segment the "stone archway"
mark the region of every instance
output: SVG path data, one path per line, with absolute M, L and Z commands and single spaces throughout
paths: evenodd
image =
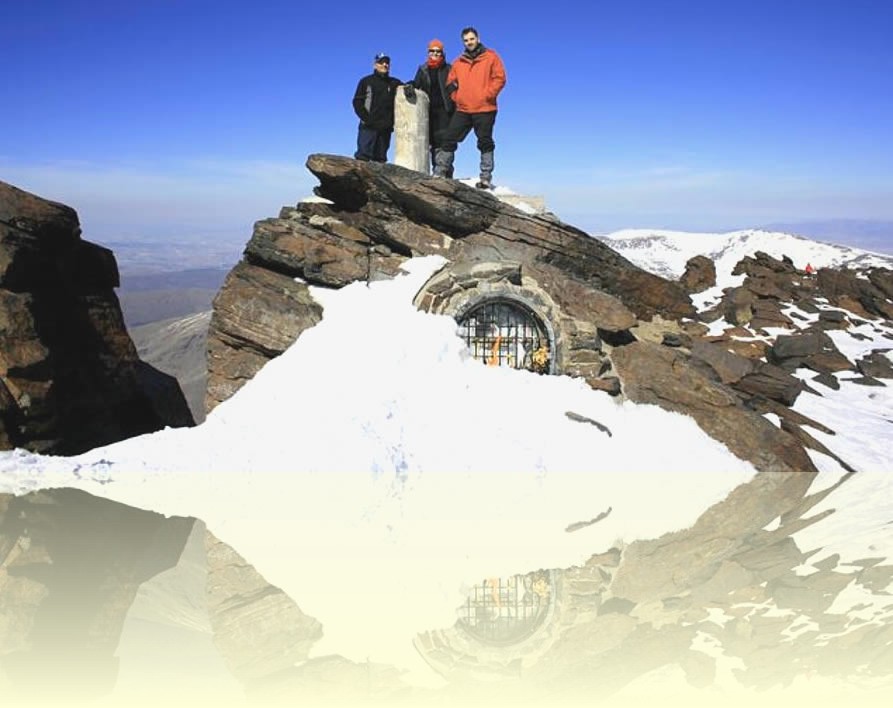
M 539 373 L 564 373 L 564 363 L 567 358 L 567 338 L 563 335 L 566 317 L 548 293 L 533 279 L 523 275 L 520 263 L 476 262 L 478 263 L 449 264 L 432 276 L 415 297 L 414 303 L 418 308 L 432 313 L 449 315 L 459 323 L 459 333 L 468 345 L 473 357 L 485 363 L 535 371 Z

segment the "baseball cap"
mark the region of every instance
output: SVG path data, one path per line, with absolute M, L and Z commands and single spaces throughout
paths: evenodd
M 380 52 L 375 55 L 374 60 L 377 63 L 383 62 L 390 63 L 390 56 L 384 52 Z

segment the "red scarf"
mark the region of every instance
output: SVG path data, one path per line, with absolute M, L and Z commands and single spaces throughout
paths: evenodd
M 441 66 L 444 62 L 444 54 L 433 56 L 429 55 L 427 59 L 427 66 L 430 68 L 437 68 Z

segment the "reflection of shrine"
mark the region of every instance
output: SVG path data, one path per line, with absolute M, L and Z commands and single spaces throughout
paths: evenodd
M 509 644 L 525 640 L 540 626 L 547 614 L 552 593 L 550 574 L 546 571 L 539 571 L 525 575 L 518 575 L 507 578 L 490 578 L 475 586 L 464 604 L 458 608 L 459 619 L 457 625 L 476 639 L 491 644 Z

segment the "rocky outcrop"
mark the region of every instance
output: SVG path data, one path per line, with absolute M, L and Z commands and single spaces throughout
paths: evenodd
M 476 292 L 468 290 L 467 269 L 472 265 L 490 273 L 494 264 L 514 270 L 511 279 L 495 275 L 489 282 L 521 299 L 529 298 L 549 309 L 548 322 L 556 327 L 552 358 L 558 372 L 573 371 L 595 382 L 605 361 L 601 334 L 624 331 L 638 319 L 649 319 L 656 315 L 676 320 L 694 313 L 686 292 L 677 284 L 645 272 L 590 236 L 548 215 L 530 215 L 460 182 L 433 178 L 392 165 L 363 162 L 331 155 L 310 155 L 306 166 L 321 180 L 315 192 L 331 203 L 307 202 L 283 209 L 278 218 L 258 221 L 241 263 L 234 269 L 216 301 L 209 337 L 209 409 L 228 397 L 267 361 L 288 346 L 301 331 L 317 322 L 322 313 L 307 294 L 307 284 L 338 288 L 351 282 L 393 276 L 403 261 L 415 255 L 442 254 L 450 263 L 429 294 L 419 294 L 424 308 L 455 314 L 456 308 L 470 305 Z M 467 297 L 456 296 L 465 287 Z
M 698 255 L 690 259 L 686 264 L 685 270 L 680 279 L 681 285 L 685 288 L 687 292 L 694 293 L 702 292 L 716 285 L 716 269 L 714 263 L 708 258 L 702 255 Z
M 144 367 L 125 328 L 114 288 L 119 285 L 117 266 L 112 251 L 81 239 L 78 217 L 72 208 L 42 199 L 0 181 L 0 448 L 21 447 L 44 453 L 70 454 L 171 425 L 192 425 L 192 419 L 175 379 Z

